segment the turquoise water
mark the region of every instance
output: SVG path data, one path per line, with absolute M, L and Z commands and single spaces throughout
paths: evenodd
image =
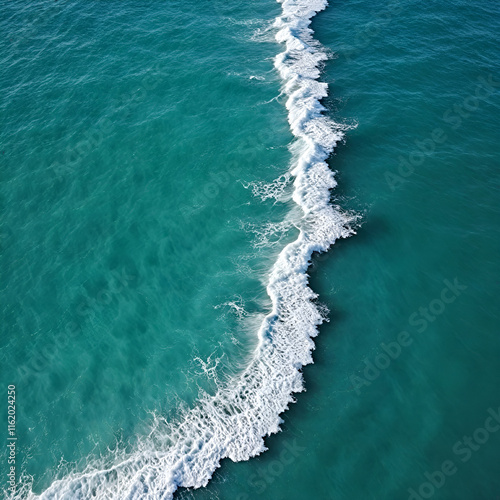
M 249 2 L 57 2 L 2 2 L 1 129 L 2 273 L 1 386 L 16 385 L 16 467 L 18 498 L 53 490 L 55 479 L 78 486 L 46 497 L 155 498 L 151 485 L 167 483 L 171 470 L 189 471 L 194 443 L 183 444 L 185 468 L 152 468 L 174 437 L 163 419 L 180 426 L 204 390 L 209 396 L 234 385 L 262 347 L 261 324 L 274 305 L 266 292 L 271 270 L 282 249 L 308 227 L 291 195 L 293 187 L 289 173 L 302 149 L 300 139 L 293 147 L 282 77 L 273 62 L 286 46 L 277 42 L 274 21 L 284 6 L 268 0 Z M 282 432 L 264 439 L 268 451 L 247 461 L 245 455 L 260 451 L 260 441 L 246 442 L 252 428 L 277 430 L 259 386 L 259 422 L 234 431 L 236 438 L 223 444 L 239 462 L 224 459 L 206 488 L 177 491 L 176 498 L 268 499 L 398 499 L 402 498 L 495 499 L 500 495 L 498 471 L 500 433 L 478 431 L 499 407 L 498 184 L 499 49 L 495 38 L 500 26 L 500 9 L 492 2 L 420 2 L 401 0 L 374 6 L 363 1 L 333 2 L 313 19 L 314 36 L 329 54 L 319 79 L 329 87 L 326 115 L 347 129 L 328 164 L 338 174 L 333 203 L 363 216 L 355 237 L 337 241 L 329 253 L 314 257 L 309 273 L 311 287 L 331 312 L 315 340 L 314 363 L 303 369 L 306 390 L 283 416 Z M 116 492 L 135 475 L 144 489 Z M 129 463 L 113 476 L 95 473 L 124 462 Z M 215 452 L 200 460 L 212 475 Z M 147 463 L 152 479 L 149 483 L 136 472 Z M 6 479 L 8 454 L 4 447 L 0 468 Z M 306 361 L 307 343 L 297 345 L 299 359 Z M 288 387 L 287 378 L 272 372 L 279 387 Z M 187 476 L 176 475 L 177 484 L 194 485 Z M 77 476 L 88 467 L 95 481 Z M 434 472 L 451 460 L 447 475 Z M 465 436 L 475 439 L 465 452 Z M 7 438 L 6 410 L 1 423 Z

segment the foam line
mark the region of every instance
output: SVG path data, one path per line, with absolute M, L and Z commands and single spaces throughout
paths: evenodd
M 325 161 L 343 135 L 342 127 L 323 115 L 325 108 L 319 103 L 327 94 L 327 85 L 318 81 L 322 62 L 327 59 L 326 53 L 314 39 L 310 27 L 311 18 L 326 7 L 327 0 L 278 0 L 282 5 L 282 15 L 276 19 L 277 40 L 285 45 L 285 50 L 275 58 L 275 66 L 284 80 L 284 90 L 289 97 L 286 104 L 291 130 L 296 139 L 299 154 L 290 173 L 295 177 L 293 199 L 303 211 L 298 238 L 283 249 L 271 271 L 267 290 L 273 304 L 272 311 L 264 320 L 258 333 L 259 343 L 249 364 L 243 372 L 212 395 L 205 395 L 175 423 L 156 420 L 149 436 L 141 440 L 133 454 L 109 457 L 107 462 L 89 465 L 83 473 L 70 473 L 54 483 L 40 495 L 34 495 L 29 484 L 20 490 L 19 498 L 68 500 L 85 499 L 171 499 L 177 487 L 205 487 L 223 458 L 235 461 L 247 460 L 267 450 L 263 438 L 280 431 L 281 415 L 294 400 L 293 394 L 304 390 L 301 367 L 312 362 L 313 341 L 324 318 L 319 307 L 314 302 L 316 295 L 308 285 L 307 271 L 313 252 L 324 252 L 339 238 L 351 236 L 353 219 L 330 205 L 330 191 L 336 184 L 333 174 Z

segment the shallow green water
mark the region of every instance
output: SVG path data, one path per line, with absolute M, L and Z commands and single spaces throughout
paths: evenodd
M 17 385 L 17 471 L 32 475 L 38 494 L 67 469 L 82 469 L 87 461 L 120 442 L 132 450 L 136 438 L 148 432 L 153 413 L 171 417 L 183 402 L 192 406 L 200 388 L 215 391 L 213 376 L 226 379 L 246 364 L 257 342 L 256 332 L 271 303 L 265 292 L 269 269 L 282 247 L 297 235 L 289 225 L 270 237 L 265 224 L 282 222 L 294 205 L 254 196 L 250 183 L 271 182 L 287 171 L 292 156 L 286 147 L 292 140 L 284 104 L 272 58 L 282 49 L 268 29 L 281 10 L 278 3 L 262 0 L 252 3 L 77 3 L 24 5 L 20 2 L 2 2 L 8 36 L 3 39 L 1 83 L 2 233 L 2 386 Z M 500 11 L 491 1 L 420 3 L 406 0 L 377 6 L 362 1 L 334 2 L 312 22 L 316 38 L 333 54 L 320 79 L 329 83 L 328 111 L 338 121 L 357 124 L 329 162 L 338 173 L 337 203 L 364 216 L 357 236 L 336 243 L 330 252 L 314 260 L 310 284 L 331 311 L 329 324 L 321 326 L 312 365 L 303 369 L 307 389 L 284 416 L 283 432 L 265 440 L 269 451 L 245 463 L 224 462 L 206 489 L 178 492 L 178 498 L 375 499 L 407 498 L 449 459 L 457 467 L 441 487 L 423 488 L 420 494 L 445 499 L 496 499 L 500 493 L 497 467 L 500 433 L 493 433 L 468 456 L 454 451 L 455 444 L 485 425 L 489 409 L 499 409 L 498 270 L 499 241 L 498 172 L 499 51 L 496 42 Z M 369 364 L 384 366 L 383 347 L 397 340 L 401 331 L 408 333 L 388 367 L 365 372 Z M 265 233 L 274 244 L 257 244 Z M 7 454 L 0 465 L 3 479 L 7 465 Z

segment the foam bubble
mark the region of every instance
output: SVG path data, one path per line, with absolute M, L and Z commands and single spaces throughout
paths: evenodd
M 324 108 L 319 101 L 327 95 L 327 85 L 317 81 L 322 63 L 328 55 L 312 37 L 313 33 L 309 27 L 311 18 L 328 4 L 325 0 L 278 0 L 282 5 L 282 14 L 275 22 L 277 40 L 285 44 L 285 51 L 276 57 L 275 65 L 284 81 L 290 127 L 298 143 L 292 173 L 295 177 L 293 199 L 304 212 L 298 225 L 299 237 L 283 249 L 271 271 L 267 290 L 272 302 L 272 310 L 262 323 L 258 333 L 259 343 L 247 367 L 213 395 L 203 394 L 195 406 L 171 421 L 155 418 L 150 434 L 139 441 L 135 452 L 115 454 L 87 467 L 84 472 L 68 474 L 56 481 L 40 495 L 33 495 L 28 480 L 17 498 L 66 499 L 171 499 L 179 486 L 198 488 L 206 485 L 224 457 L 236 461 L 246 460 L 265 451 L 264 437 L 280 431 L 281 415 L 294 400 L 293 394 L 303 390 L 301 367 L 312 362 L 313 339 L 318 333 L 317 327 L 324 321 L 324 310 L 315 303 L 316 295 L 308 285 L 307 269 L 313 252 L 324 252 L 339 238 L 351 236 L 355 219 L 330 205 L 330 192 L 337 182 L 325 161 L 343 134 L 343 128 L 323 115 Z

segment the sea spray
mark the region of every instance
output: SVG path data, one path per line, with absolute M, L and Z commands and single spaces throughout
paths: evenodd
M 285 44 L 286 50 L 275 59 L 275 65 L 284 80 L 284 91 L 288 97 L 286 104 L 291 130 L 296 139 L 293 149 L 296 153 L 291 174 L 295 177 L 293 199 L 303 212 L 297 239 L 283 249 L 271 271 L 267 290 L 273 305 L 271 313 L 264 320 L 258 333 L 259 343 L 247 367 L 237 377 L 218 389 L 215 395 L 202 395 L 196 405 L 174 421 L 155 418 L 150 434 L 140 440 L 133 453 L 113 454 L 87 466 L 84 472 L 72 472 L 57 480 L 40 495 L 33 494 L 28 481 L 19 490 L 18 498 L 65 499 L 170 499 L 178 487 L 201 487 L 206 485 L 224 457 L 241 462 L 265 451 L 264 437 L 280 431 L 281 415 L 294 400 L 293 394 L 303 390 L 302 366 L 312 362 L 313 341 L 324 318 L 324 311 L 315 304 L 316 294 L 309 288 L 307 271 L 313 252 L 325 252 L 338 238 L 351 236 L 356 218 L 330 205 L 330 191 L 337 184 L 326 160 L 343 135 L 344 128 L 322 114 L 325 109 L 319 102 L 327 95 L 327 85 L 317 81 L 327 54 L 313 38 L 310 26 L 311 18 L 326 7 L 326 0 L 282 1 L 282 14 L 275 22 L 277 40 Z

